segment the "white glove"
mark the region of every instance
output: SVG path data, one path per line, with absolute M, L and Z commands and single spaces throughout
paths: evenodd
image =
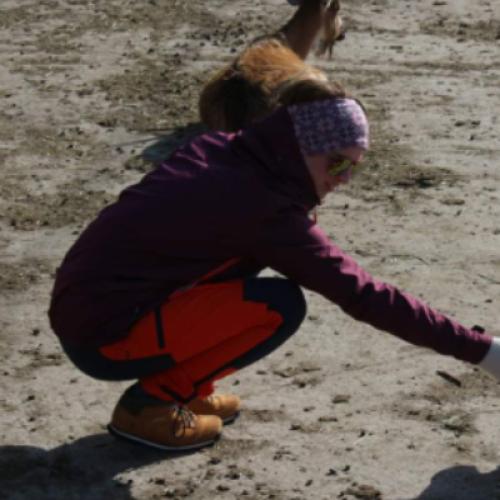
M 500 337 L 494 337 L 490 348 L 483 360 L 479 364 L 479 366 L 488 372 L 500 381 Z

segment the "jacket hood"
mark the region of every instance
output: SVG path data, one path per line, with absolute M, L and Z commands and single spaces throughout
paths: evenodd
M 296 137 L 292 120 L 287 108 L 280 108 L 263 120 L 239 132 L 233 137 L 231 146 L 237 154 L 252 158 L 252 163 L 258 170 L 258 174 L 265 176 L 267 182 L 271 184 L 273 190 L 281 193 L 292 199 L 298 205 L 310 210 L 321 202 L 316 193 L 313 181 L 307 168 Z

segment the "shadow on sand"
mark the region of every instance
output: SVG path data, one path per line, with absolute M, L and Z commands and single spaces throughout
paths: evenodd
M 185 144 L 198 135 L 207 132 L 206 127 L 200 123 L 192 123 L 185 126 L 178 127 L 170 130 L 149 130 L 153 135 L 152 144 L 146 146 L 138 156 L 142 159 L 156 166 L 164 160 L 169 157 L 172 152 L 179 147 Z
M 476 467 L 469 465 L 458 465 L 439 472 L 432 478 L 428 487 L 417 497 L 412 500 L 494 500 L 500 498 L 500 466 L 492 471 L 484 473 L 479 472 Z
M 187 455 L 189 453 L 170 453 L 158 451 L 143 446 L 117 440 L 109 435 L 104 433 L 82 438 L 50 450 L 28 446 L 0 446 L 0 498 L 4 500 L 98 500 L 102 499 L 131 500 L 135 498 L 130 491 L 130 485 L 115 476 L 130 469 L 137 469 L 156 462 L 173 460 Z

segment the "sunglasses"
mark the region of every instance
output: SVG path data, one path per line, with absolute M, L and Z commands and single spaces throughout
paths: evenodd
M 346 172 L 351 169 L 354 170 L 354 168 L 358 166 L 351 160 L 347 158 L 337 158 L 339 159 L 332 160 L 332 164 L 328 168 L 328 173 L 333 176 L 337 176 L 342 174 Z

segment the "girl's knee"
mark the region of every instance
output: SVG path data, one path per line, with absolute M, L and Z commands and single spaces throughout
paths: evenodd
M 282 316 L 284 322 L 290 330 L 295 331 L 303 321 L 305 317 L 307 308 L 304 294 L 301 288 L 295 283 L 287 279 L 281 278 L 254 278 L 245 280 L 244 292 L 246 300 L 266 303 L 269 309 L 276 311 Z

